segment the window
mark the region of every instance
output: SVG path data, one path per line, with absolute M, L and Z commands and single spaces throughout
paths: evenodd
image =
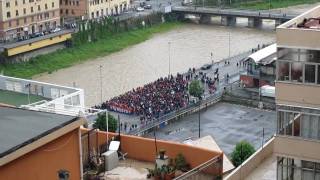
M 293 62 L 291 65 L 291 80 L 294 82 L 302 82 L 302 75 L 303 67 L 301 62 Z
M 316 70 L 316 66 L 315 65 L 305 64 L 305 83 L 315 83 Z
M 67 8 L 66 11 L 67 16 L 69 12 Z
M 76 1 L 76 5 L 79 6 L 79 1 Z
M 31 13 L 35 12 L 33 11 L 33 7 L 31 7 Z
M 55 11 L 52 12 L 52 17 L 55 17 Z
M 27 23 L 27 18 L 24 18 L 24 23 Z
M 45 8 L 47 11 L 48 7 L 47 4 L 45 4 Z
M 16 20 L 16 24 L 18 27 L 19 23 L 19 20 Z
M 15 2 L 15 6 L 18 6 L 18 4 L 17 0 Z
M 279 61 L 278 64 L 278 80 L 284 81 L 288 81 L 289 79 L 289 62 L 281 61 Z
M 26 8 L 23 8 L 23 13 L 25 16 L 26 12 Z
M 11 13 L 9 12 L 7 12 L 7 18 L 10 18 L 11 17 Z
M 54 8 L 54 2 L 52 2 L 52 8 Z
M 8 24 L 9 27 L 13 26 L 12 25 L 11 21 L 9 21 Z
M 34 2 L 34 0 L 29 0 L 29 4 L 30 3 Z
M 34 16 L 31 16 L 31 21 L 34 22 Z
M 25 0 L 23 0 L 23 4 L 25 4 Z
M 17 9 L 16 12 L 16 16 L 19 16 L 19 13 Z
M 41 9 L 40 5 L 38 5 L 38 11 L 42 10 Z
M 9 8 L 10 6 L 10 2 L 6 2 L 6 7 Z

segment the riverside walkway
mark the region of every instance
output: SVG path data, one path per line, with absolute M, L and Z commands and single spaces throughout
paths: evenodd
M 170 121 L 178 118 L 198 111 L 206 108 L 220 101 L 225 87 L 239 80 L 239 75 L 243 68 L 240 64 L 241 60 L 247 57 L 251 54 L 251 50 L 247 52 L 241 53 L 237 55 L 220 61 L 213 64 L 212 69 L 206 70 L 196 69 L 196 73 L 202 72 L 207 73 L 208 77 L 213 77 L 215 69 L 219 68 L 220 79 L 219 84 L 215 87 L 217 88 L 214 94 L 209 94 L 209 92 L 205 91 L 203 100 L 199 103 L 190 104 L 186 107 L 174 112 L 169 113 L 160 117 L 156 119 L 153 119 L 151 123 L 146 124 L 142 124 L 138 123 L 138 127 L 131 130 L 123 133 L 134 135 L 142 135 L 146 133 L 156 127 L 160 127 L 166 125 Z M 139 122 L 138 118 L 134 120 L 131 118 L 125 121 L 129 122 L 132 121 Z M 229 76 L 228 81 L 226 77 L 227 73 Z M 123 122 L 123 119 L 120 121 Z M 238 62 L 238 67 L 237 65 Z

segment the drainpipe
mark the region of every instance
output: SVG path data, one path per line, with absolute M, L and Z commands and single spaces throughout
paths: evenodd
M 81 130 L 82 129 L 78 128 L 79 143 L 79 147 L 80 159 L 80 180 L 83 180 L 83 171 L 82 156 L 82 147 L 81 134 Z

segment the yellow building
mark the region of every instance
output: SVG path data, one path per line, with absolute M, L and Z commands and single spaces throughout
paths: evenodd
M 39 32 L 46 32 L 51 30 L 55 28 L 60 25 L 59 0 L 0 0 L 0 41 L 6 41 L 14 39 L 28 39 L 30 35 Z

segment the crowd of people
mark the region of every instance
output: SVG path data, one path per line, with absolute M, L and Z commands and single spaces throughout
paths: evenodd
M 188 88 L 188 82 L 183 75 L 179 74 L 176 77 L 172 76 L 159 79 L 142 87 L 139 87 L 128 92 L 103 103 L 100 108 L 114 111 L 127 114 L 131 114 L 135 115 L 149 119 L 153 118 L 157 118 L 160 116 L 179 109 L 187 106 L 189 101 Z

